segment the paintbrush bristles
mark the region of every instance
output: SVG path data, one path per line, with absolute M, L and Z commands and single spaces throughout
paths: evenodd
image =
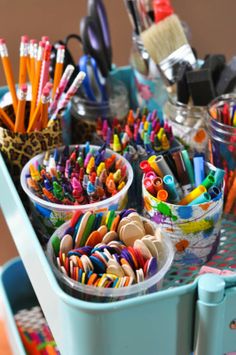
M 187 39 L 180 21 L 177 15 L 173 14 L 158 23 L 153 25 L 148 29 L 141 33 L 141 38 L 146 49 L 150 56 L 154 61 L 157 64 L 168 57 L 169 55 L 182 46 L 188 43 Z

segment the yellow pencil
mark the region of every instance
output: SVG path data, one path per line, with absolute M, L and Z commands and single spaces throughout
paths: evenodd
M 65 53 L 65 47 L 66 46 L 62 45 L 58 47 L 57 52 L 56 62 L 54 76 L 54 80 L 52 94 L 52 99 L 54 98 L 56 90 L 59 84 L 60 80 L 62 76 L 63 68 Z
M 18 83 L 20 87 L 22 84 L 26 84 L 27 70 L 28 53 L 29 47 L 29 43 L 28 38 L 27 36 L 23 36 L 21 37 L 20 50 L 20 59 L 19 72 L 19 76 Z
M 24 127 L 25 119 L 25 110 L 26 102 L 27 90 L 27 86 L 26 84 L 22 84 L 20 87 L 19 92 L 18 104 L 16 118 L 14 130 L 14 132 L 24 133 L 25 131 L 25 125 Z
M 0 119 L 9 130 L 14 131 L 14 124 L 10 118 L 2 108 L 0 106 Z
M 40 78 L 41 69 L 43 56 L 45 44 L 44 42 L 40 41 L 38 46 L 36 62 L 35 74 L 32 87 L 32 97 L 31 104 L 30 117 L 30 121 L 32 120 L 34 112 L 36 108 L 37 96 Z
M 16 115 L 17 110 L 17 106 L 18 102 L 15 88 L 15 84 L 13 74 L 12 68 L 8 54 L 8 52 L 6 44 L 4 39 L 0 39 L 0 54 L 2 61 L 4 72 L 9 90 L 11 94 L 13 105 L 14 111 Z

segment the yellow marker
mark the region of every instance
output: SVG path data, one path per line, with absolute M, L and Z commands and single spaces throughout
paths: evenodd
M 32 179 L 36 181 L 39 181 L 41 178 L 41 176 L 39 172 L 33 164 L 32 163 L 29 167 L 29 171 Z
M 104 161 L 103 163 L 102 161 L 97 168 L 97 176 L 99 177 L 104 169 L 106 168 L 105 165 Z
M 179 203 L 179 205 L 186 205 L 188 204 L 198 197 L 203 193 L 207 191 L 205 187 L 202 185 L 200 185 L 192 191 L 182 199 Z
M 155 173 L 159 175 L 161 177 L 163 177 L 163 175 L 158 166 L 156 163 L 156 157 L 157 159 L 156 155 L 152 155 L 154 156 L 149 157 L 148 162 Z
M 168 139 L 165 133 L 162 135 L 161 141 L 161 145 L 163 150 L 169 150 L 170 148 L 170 144 Z
M 115 183 L 118 183 L 120 181 L 121 177 L 121 171 L 119 168 L 113 175 L 113 176 Z
M 157 135 L 158 140 L 161 142 L 162 141 L 162 137 L 165 132 L 163 127 L 161 127 L 158 132 Z
M 86 169 L 86 173 L 89 174 L 91 173 L 93 168 L 94 168 L 95 164 L 95 158 L 93 155 L 90 159 Z
M 113 140 L 113 148 L 114 152 L 119 152 L 117 153 L 121 152 L 122 149 L 121 146 L 118 135 L 116 134 L 115 133 Z

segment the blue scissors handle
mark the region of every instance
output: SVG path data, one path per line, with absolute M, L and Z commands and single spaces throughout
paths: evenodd
M 80 70 L 84 71 L 86 74 L 86 76 L 82 84 L 85 92 L 88 98 L 92 101 L 100 102 L 107 101 L 106 86 L 106 82 L 105 78 L 101 75 L 99 68 L 95 59 L 89 55 L 84 55 L 79 59 L 79 64 Z

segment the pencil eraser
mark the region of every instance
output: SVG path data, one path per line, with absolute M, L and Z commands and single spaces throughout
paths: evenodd
M 1 38 L 0 39 L 0 44 L 5 44 L 6 43 L 5 39 Z
M 220 77 L 216 86 L 216 89 L 217 95 L 221 95 L 227 93 L 232 92 L 233 90 L 236 86 L 236 56 L 233 56 L 231 60 L 225 67 L 221 73 Z
M 212 75 L 213 82 L 216 87 L 216 85 L 219 79 L 221 73 L 224 68 L 226 63 L 226 59 L 224 55 L 222 54 L 215 54 L 213 55 L 207 55 L 204 60 L 204 65 L 203 63 L 202 69 L 208 69 L 211 71 Z
M 29 37 L 27 35 L 23 35 L 22 37 L 21 35 L 21 42 L 24 43 L 28 43 L 29 41 Z
M 187 81 L 186 74 L 187 72 L 192 70 L 192 66 L 187 62 L 181 62 L 178 69 L 176 74 L 177 92 L 177 100 L 182 103 L 187 104 L 189 100 L 190 95 Z
M 208 105 L 211 100 L 216 96 L 215 93 L 215 89 L 214 84 L 212 78 L 211 71 L 208 69 L 199 69 L 197 70 L 193 70 L 186 73 L 188 86 L 189 87 L 189 91 L 193 101 L 194 105 L 199 106 L 204 106 Z

